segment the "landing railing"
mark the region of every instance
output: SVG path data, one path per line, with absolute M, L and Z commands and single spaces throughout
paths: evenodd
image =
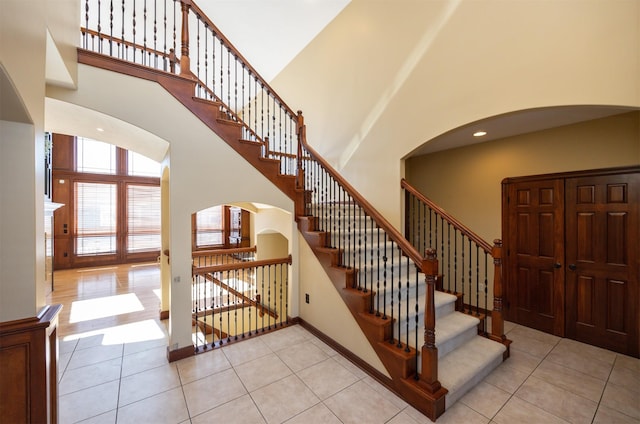
M 415 379 L 436 390 L 440 387 L 437 375 L 437 349 L 435 345 L 435 305 L 434 301 L 435 279 L 433 264 L 437 261 L 431 252 L 425 258 L 356 190 L 312 148 L 307 144 L 303 117 L 300 113 L 298 122 L 300 144 L 298 154 L 300 158 L 297 183 L 299 188 L 305 192 L 303 216 L 314 217 L 312 230 L 330 234 L 324 241 L 325 247 L 338 250 L 340 257 L 338 265 L 352 272 L 353 278 L 351 287 L 365 293 L 376 292 L 368 306 L 370 314 L 393 323 L 389 343 L 406 352 L 415 352 L 415 370 L 421 369 L 418 363 L 421 359 L 422 373 L 413 375 Z
M 271 330 L 283 327 L 289 324 L 288 309 L 289 268 L 293 258 L 289 256 L 285 258 L 229 263 L 211 266 L 193 267 L 192 292 L 192 305 L 193 341 L 196 353 L 221 346 L 234 341 L 243 339 Z
M 242 262 L 251 261 L 255 260 L 255 255 L 257 250 L 256 245 L 252 247 L 238 248 L 218 249 L 198 250 L 192 252 L 192 265 L 195 267 L 201 267 L 219 265 Z
M 297 168 L 297 116 L 192 0 L 83 0 L 81 39 L 81 48 L 166 72 L 175 73 L 195 81 L 196 85 L 194 96 L 218 103 L 220 112 L 219 118 L 233 121 L 242 126 L 244 139 L 258 143 L 262 148 L 263 157 L 279 160 L 281 174 L 294 175 Z
M 481 319 L 483 335 L 502 342 L 505 340 L 502 312 L 502 281 L 501 240 L 495 240 L 492 246 L 425 196 L 403 179 L 401 185 L 405 194 L 405 237 L 418 250 L 432 247 L 437 249 L 438 269 L 438 289 L 460 296 L 462 305 L 458 305 L 458 309 Z M 491 330 L 488 329 L 486 317 L 491 316 Z M 493 298 L 493 305 L 488 304 L 491 297 Z M 492 294 L 488 291 L 492 287 Z

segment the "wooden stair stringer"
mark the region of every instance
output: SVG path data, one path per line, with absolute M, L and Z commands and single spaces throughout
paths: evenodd
M 296 200 L 296 193 L 295 180 L 288 176 L 280 174 L 280 160 L 262 157 L 262 144 L 257 142 L 242 139 L 242 124 L 229 120 L 220 117 L 220 103 L 199 98 L 192 96 L 195 91 L 195 81 L 184 80 L 183 84 L 178 84 L 172 79 L 170 84 L 164 84 L 161 77 L 159 83 L 195 115 L 224 141 L 246 160 L 250 163 L 270 181 L 292 200 Z
M 392 389 L 433 421 L 444 412 L 446 389 L 438 386 L 434 391 L 416 379 L 416 358 L 420 358 L 419 353 L 413 348 L 404 346 L 398 347 L 396 341 L 391 339 L 393 320 L 370 312 L 370 306 L 375 295 L 373 291 L 364 292 L 353 287 L 356 280 L 357 270 L 341 266 L 341 253 L 338 249 L 325 247 L 320 242 L 329 238 L 329 233 L 310 230 L 313 226 L 315 217 L 301 216 L 298 220 L 299 229 L 354 318 L 365 336 L 381 361 L 391 378 Z
M 295 178 L 280 174 L 279 160 L 277 165 L 272 163 L 273 159 L 266 159 L 262 157 L 261 143 L 241 141 L 242 124 L 221 117 L 220 108 L 220 103 L 195 97 L 196 77 L 192 74 L 178 75 L 155 69 L 116 58 L 78 48 L 78 63 L 84 64 L 146 80 L 156 82 L 174 97 L 247 161 L 285 194 L 291 199 L 295 201 L 298 195 L 295 185 Z M 248 142 L 261 148 L 260 149 L 247 145 Z

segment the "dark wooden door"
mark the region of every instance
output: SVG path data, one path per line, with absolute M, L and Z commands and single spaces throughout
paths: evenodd
M 566 180 L 566 329 L 568 337 L 615 351 L 635 356 L 639 355 L 639 343 L 638 336 L 640 299 L 639 294 L 640 253 L 638 248 L 640 235 L 640 173 L 572 178 Z
M 507 297 L 506 314 L 507 319 L 537 329 L 560 336 L 564 336 L 564 239 L 564 198 L 563 181 L 558 178 L 540 181 L 522 181 L 507 185 L 506 211 L 507 225 L 504 229 L 507 255 L 507 280 L 506 293 Z

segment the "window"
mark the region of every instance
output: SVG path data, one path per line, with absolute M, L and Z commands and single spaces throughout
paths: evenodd
M 224 244 L 223 232 L 224 228 L 223 213 L 223 206 L 217 206 L 202 210 L 196 213 L 195 226 L 195 248 L 219 246 Z
M 54 186 L 53 200 L 66 205 L 56 211 L 54 217 L 54 267 L 58 269 L 148 261 L 155 261 L 161 248 L 161 215 L 160 164 L 139 154 L 99 141 L 66 135 L 52 135 L 53 171 Z
M 201 210 L 192 215 L 192 250 L 203 250 L 217 248 L 248 247 L 250 243 L 250 223 L 249 212 L 243 209 L 226 205 L 222 205 Z
M 127 251 L 130 253 L 134 252 L 153 251 L 159 250 L 161 246 L 160 186 L 128 184 L 127 187 Z
M 87 173 L 116 174 L 116 146 L 94 140 L 78 137 L 76 145 L 76 168 L 77 172 Z
M 132 151 L 127 151 L 127 161 L 128 175 L 137 176 L 160 177 L 160 164 L 157 162 L 147 157 Z
M 116 253 L 116 230 L 117 192 L 115 184 L 76 182 L 75 187 L 75 204 L 76 254 L 80 256 Z

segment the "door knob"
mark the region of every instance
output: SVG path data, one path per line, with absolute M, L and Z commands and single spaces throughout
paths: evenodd
M 561 264 L 557 262 L 556 263 L 555 262 L 553 266 L 556 270 L 557 269 L 561 268 Z
M 575 271 L 577 268 L 578 267 L 574 264 L 571 264 L 568 266 L 570 270 Z

